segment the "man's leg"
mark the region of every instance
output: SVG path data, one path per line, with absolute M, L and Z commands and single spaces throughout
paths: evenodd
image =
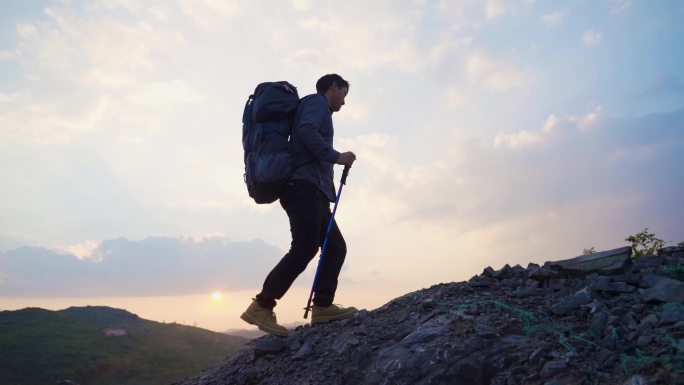
M 276 304 L 275 300 L 281 298 L 288 290 L 294 281 L 306 268 L 308 264 L 318 251 L 319 245 L 318 235 L 321 231 L 321 218 L 323 214 L 323 208 L 320 202 L 318 188 L 308 181 L 289 181 L 284 190 L 281 199 L 281 204 L 286 211 L 289 218 L 292 238 L 291 247 L 289 251 L 268 275 L 263 285 L 262 292 L 257 295 L 257 300 L 262 307 L 272 309 Z

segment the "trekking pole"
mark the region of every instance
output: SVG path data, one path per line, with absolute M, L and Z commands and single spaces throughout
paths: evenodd
M 311 305 L 313 294 L 314 294 L 320 270 L 325 253 L 329 235 L 331 231 L 334 222 L 334 218 L 336 211 L 340 198 L 343 186 L 346 184 L 346 179 L 348 175 L 350 167 L 348 164 L 344 168 L 334 207 L 330 218 L 322 248 L 320 253 L 319 260 L 313 283 L 311 291 L 308 300 L 307 305 L 305 308 L 304 319 L 307 319 L 308 314 L 311 309 Z

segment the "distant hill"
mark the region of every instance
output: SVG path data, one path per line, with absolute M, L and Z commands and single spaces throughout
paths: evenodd
M 166 324 L 142 319 L 136 315 L 123 310 L 106 307 L 90 307 L 74 307 L 59 311 L 52 311 L 36 308 L 0 312 L 0 343 L 2 358 L 0 362 L 0 384 L 55 384 L 57 380 L 72 380 L 82 385 L 134 384 L 138 385 L 171 383 L 224 359 L 246 343 L 248 339 L 177 324 Z
M 261 330 L 255 329 L 247 329 L 233 328 L 225 331 L 224 333 L 228 335 L 235 336 L 243 337 L 249 339 L 253 339 L 261 337 L 267 334 Z
M 237 328 L 233 328 L 225 331 L 224 333 L 229 335 L 242 337 L 246 338 L 251 339 L 259 338 L 268 334 L 258 329 L 249 329 Z M 292 322 L 290 323 L 286 323 L 282 325 L 289 329 L 295 329 L 296 327 L 306 325 L 306 323 L 300 322 Z

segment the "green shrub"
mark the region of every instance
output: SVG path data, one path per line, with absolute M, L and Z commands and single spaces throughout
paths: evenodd
M 591 246 L 593 247 L 591 247 L 587 249 L 583 249 L 582 255 L 587 255 L 596 253 L 595 247 Z
M 636 234 L 628 236 L 625 240 L 632 244 L 633 256 L 636 258 L 648 255 L 656 255 L 658 250 L 664 247 L 665 242 L 654 234 L 649 232 L 647 227 L 644 230 Z

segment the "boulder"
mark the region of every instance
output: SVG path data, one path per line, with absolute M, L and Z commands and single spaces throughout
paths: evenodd
M 579 256 L 571 259 L 549 262 L 548 261 L 545 265 L 562 271 L 569 274 L 576 275 L 586 275 L 595 272 L 602 274 L 610 274 L 621 273 L 631 263 L 632 247 L 622 247 L 620 248 Z
M 647 289 L 642 290 L 640 297 L 644 301 L 672 302 L 677 303 L 684 303 L 684 282 L 678 280 L 665 277 L 659 277 L 654 285 Z

